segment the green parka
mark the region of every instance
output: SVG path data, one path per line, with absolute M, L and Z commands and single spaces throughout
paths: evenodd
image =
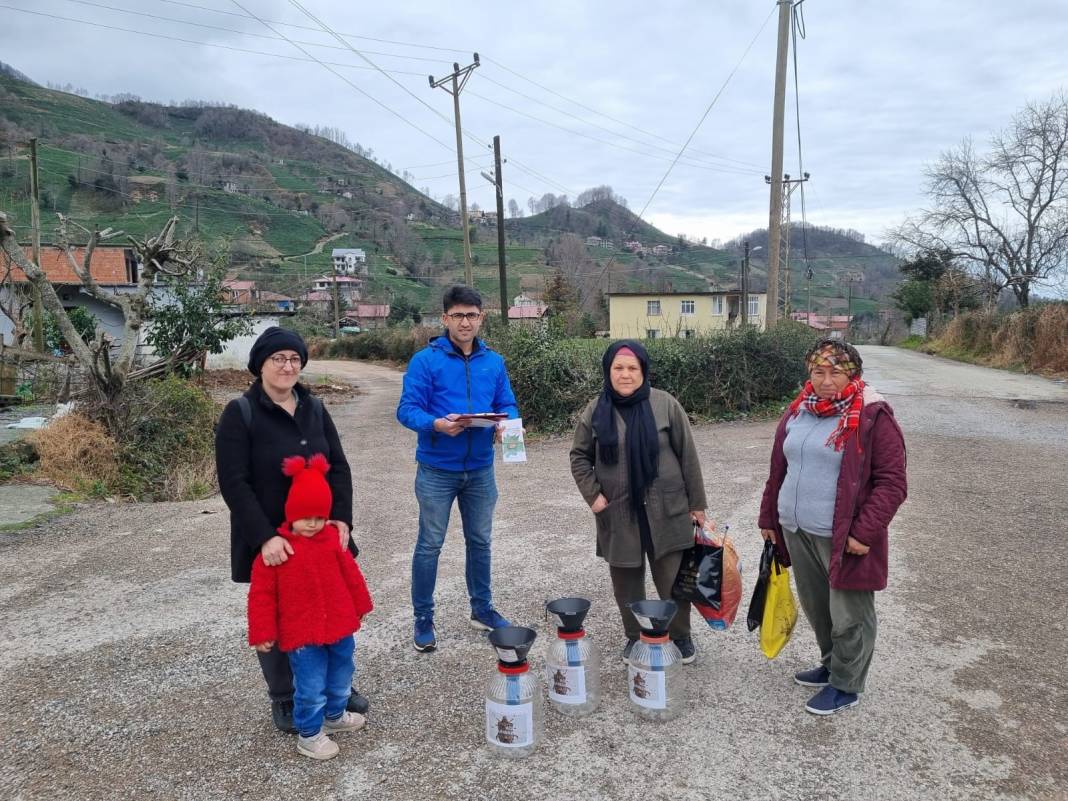
M 648 489 L 645 503 L 656 557 L 689 548 L 693 543 L 693 527 L 689 511 L 706 509 L 707 504 L 699 458 L 686 413 L 676 399 L 667 392 L 652 387 L 649 400 L 658 431 L 659 447 L 658 477 Z M 616 423 L 619 440 L 619 458 L 616 464 L 607 465 L 599 460 L 596 437 L 591 423 L 597 401 L 596 397 L 585 408 L 579 419 L 570 453 L 571 472 L 580 492 L 589 505 L 601 494 L 610 502 L 605 509 L 596 515 L 597 554 L 616 567 L 637 567 L 642 564 L 641 543 L 637 518 L 630 507 L 626 453 L 626 430 L 621 416 L 616 411 Z

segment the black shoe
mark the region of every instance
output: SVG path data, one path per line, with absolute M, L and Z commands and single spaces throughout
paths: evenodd
M 369 702 L 367 698 L 359 693 L 354 687 L 346 707 L 347 711 L 357 713 L 363 715 L 367 714 L 369 707 Z
M 633 650 L 637 642 L 637 639 L 628 638 L 622 654 L 622 659 L 623 663 L 628 665 L 630 664 L 629 660 Z
M 682 657 L 681 664 L 690 664 L 696 659 L 696 648 L 691 638 L 685 638 L 673 640 L 674 643 L 679 650 Z
M 293 720 L 293 700 L 279 700 L 277 701 L 272 701 L 272 716 L 273 722 L 277 729 L 283 732 L 293 734 L 297 733 Z

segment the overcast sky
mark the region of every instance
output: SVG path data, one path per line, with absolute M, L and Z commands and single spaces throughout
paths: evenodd
M 368 66 L 289 0 L 31 0 L 0 0 L 0 58 L 41 83 L 72 83 L 94 94 L 132 93 L 153 101 L 211 100 L 259 110 L 286 124 L 334 125 L 440 198 L 457 191 L 451 97 L 428 86 L 426 74 L 447 75 L 454 60 L 466 65 L 477 50 L 482 61 L 461 96 L 464 131 L 484 142 L 502 136 L 506 193 L 524 205 L 530 195 L 576 193 L 593 185 L 610 184 L 638 212 L 646 205 L 674 157 L 722 86 L 726 85 L 688 149 L 653 199 L 645 218 L 672 234 L 725 239 L 767 224 L 768 191 L 763 177 L 770 169 L 776 18 L 773 0 L 556 1 L 526 3 L 300 0 L 306 9 L 409 90 L 415 98 L 373 69 L 334 66 L 358 91 L 282 37 L 289 37 L 325 63 Z M 980 144 L 1028 100 L 1043 100 L 1066 84 L 1068 13 L 1063 0 L 975 0 L 969 4 L 921 0 L 804 0 L 806 35 L 797 48 L 804 169 L 812 174 L 806 195 L 809 222 L 861 230 L 874 242 L 922 203 L 922 166 L 968 135 Z M 489 151 L 469 137 L 464 144 L 470 198 L 487 208 L 495 201 L 476 164 L 490 164 Z M 792 72 L 787 102 L 786 172 L 799 173 Z M 139 37 L 136 32 L 161 34 L 183 40 Z

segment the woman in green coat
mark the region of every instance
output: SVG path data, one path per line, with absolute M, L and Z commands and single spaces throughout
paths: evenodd
M 627 640 L 622 657 L 626 663 L 641 631 L 627 604 L 645 599 L 645 565 L 647 561 L 660 598 L 668 599 L 685 550 L 694 543 L 694 524 L 703 525 L 706 500 L 699 460 L 686 413 L 674 397 L 649 385 L 648 353 L 637 341 L 623 340 L 611 344 L 603 356 L 604 387 L 602 393 L 587 405 L 577 425 L 570 455 L 572 473 L 578 487 L 596 518 L 597 554 L 609 563 L 610 573 Z M 680 603 L 669 633 L 682 654 L 684 664 L 696 658 L 690 630 L 690 603 Z

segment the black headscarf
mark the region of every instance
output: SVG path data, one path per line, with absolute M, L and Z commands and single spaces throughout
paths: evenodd
M 643 506 L 647 489 L 657 477 L 659 445 L 656 423 L 649 400 L 650 392 L 648 354 L 641 344 L 632 340 L 621 340 L 611 344 L 603 355 L 602 364 L 604 383 L 603 390 L 593 413 L 592 424 L 597 440 L 600 460 L 606 464 L 617 464 L 619 456 L 619 441 L 614 411 L 619 411 L 626 428 L 626 453 L 631 506 L 636 512 Z M 612 389 L 610 374 L 611 365 L 617 354 L 623 347 L 631 350 L 639 361 L 644 381 L 634 393 L 626 397 L 621 396 Z

